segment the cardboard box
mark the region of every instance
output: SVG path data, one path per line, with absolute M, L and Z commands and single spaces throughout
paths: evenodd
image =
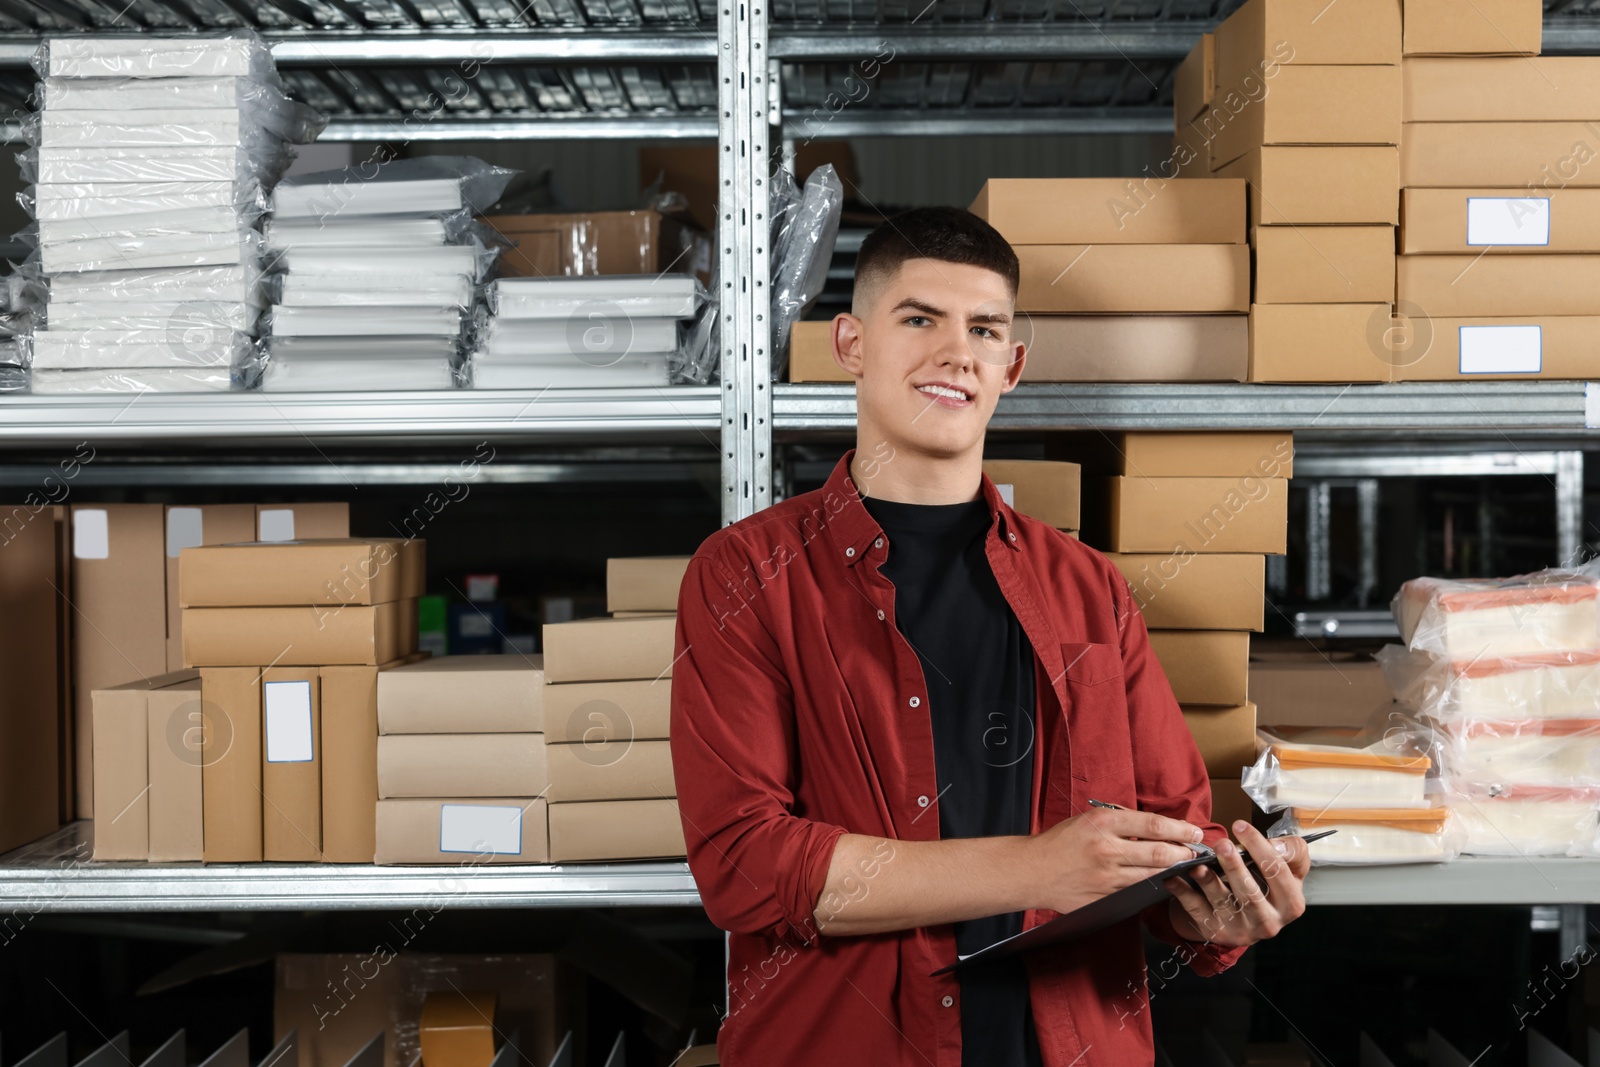
M 1393 365 L 1387 338 L 1392 325 L 1391 307 L 1386 304 L 1261 304 L 1251 307 L 1250 380 L 1254 382 L 1380 382 L 1390 380 Z
M 416 601 L 404 600 L 374 605 L 229 608 L 184 608 L 185 662 L 191 666 L 236 666 L 273 663 L 285 666 L 350 665 L 378 665 L 415 652 L 415 626 L 409 627 L 410 641 L 406 639 L 407 616 L 415 617 Z
M 480 216 L 480 220 L 512 243 L 495 262 L 501 277 L 541 277 L 656 274 L 664 272 L 689 273 L 695 268 L 694 238 L 699 232 L 651 209 L 615 211 Z
M 1261 226 L 1254 230 L 1255 289 L 1254 298 L 1256 304 L 1301 304 L 1324 303 L 1351 304 L 1392 304 L 1395 299 L 1395 229 L 1390 226 L 1341 226 L 1293 227 Z
M 0 585 L 4 598 L 0 618 L 0 703 L 0 853 L 48 835 L 60 825 L 63 805 L 62 774 L 72 763 L 70 747 L 62 749 L 73 710 L 66 701 L 61 670 L 67 648 L 62 642 L 62 619 L 69 609 L 54 586 L 65 563 L 62 541 L 53 508 L 32 503 L 0 510 Z
M 550 860 L 545 799 L 541 798 L 460 797 L 456 798 L 379 799 L 376 809 L 376 864 L 436 864 L 475 865 L 487 863 L 544 863 Z
M 59 747 L 57 755 L 59 790 L 58 819 L 61 824 L 76 819 L 76 735 L 73 681 L 74 674 L 72 629 L 73 601 L 71 585 L 72 563 L 72 535 L 69 507 L 57 504 L 51 510 L 57 544 L 55 613 L 57 630 L 55 659 L 56 663 L 58 722 L 57 734 Z M 5 642 L 20 655 L 30 650 L 27 642 Z M 36 629 L 28 615 L 19 616 L 33 633 Z M 46 617 L 47 612 L 39 611 L 34 617 Z M 19 585 L 17 596 L 23 595 Z
M 1275 65 L 1369 65 L 1397 64 L 1400 59 L 1401 11 L 1399 0 L 1343 0 L 1331 6 L 1276 0 L 1250 0 L 1221 23 L 1216 32 L 1215 61 L 1219 88 L 1237 83 L 1247 72 L 1272 76 Z
M 1224 245 L 1245 243 L 1245 190 L 1243 182 L 1214 183 L 1207 181 L 1152 178 L 999 178 L 987 180 L 971 206 L 971 211 L 986 220 L 1014 246 L 1071 246 L 1113 244 L 1166 245 Z
M 1464 4 L 1456 0 L 1404 0 L 1403 51 L 1405 55 L 1539 55 L 1542 46 L 1543 0 L 1477 0 Z
M 1251 225 L 1396 225 L 1398 221 L 1398 190 L 1401 184 L 1400 148 L 1373 146 L 1267 146 L 1250 152 L 1214 170 L 1215 177 L 1245 178 L 1250 182 L 1249 209 Z
M 254 541 L 283 541 L 306 539 L 348 538 L 350 534 L 349 525 L 349 504 L 342 502 L 323 502 L 319 503 L 257 505 L 257 528 Z
M 512 654 L 433 657 L 383 673 L 377 680 L 377 711 L 379 731 L 385 734 L 492 733 L 541 733 L 545 728 L 544 706 L 546 689 L 542 667 L 543 655 Z
M 93 818 L 93 737 L 91 693 L 98 690 L 163 674 L 166 668 L 165 539 L 163 506 L 156 504 L 74 505 L 71 510 L 72 534 L 72 650 L 76 757 L 76 813 L 79 818 Z
M 327 862 L 371 863 L 375 850 L 375 806 L 378 799 L 377 772 L 378 706 L 381 677 L 411 660 L 402 660 L 380 666 L 332 666 L 320 668 L 323 859 Z
M 270 861 L 322 861 L 321 748 L 321 708 L 319 676 L 317 669 L 272 667 L 262 673 L 263 734 L 263 859 Z
M 1164 173 L 1170 173 L 1179 179 L 1205 179 L 1211 177 L 1212 163 L 1210 152 L 1210 137 L 1193 120 L 1179 122 L 1172 141 L 1168 159 L 1158 165 Z
M 1247 702 L 1248 669 L 1250 634 L 1242 631 L 1152 630 L 1149 634 L 1151 648 L 1170 684 L 1175 698 L 1182 705 L 1240 706 Z
M 580 801 L 651 799 L 676 796 L 669 741 L 594 741 L 547 745 L 549 772 L 549 798 L 553 804 Z
M 1047 455 L 1081 463 L 1085 474 L 1138 477 L 1243 477 L 1288 478 L 1293 476 L 1294 441 L 1292 433 L 1281 431 L 1140 431 L 1112 432 L 1091 431 L 1056 435 L 1047 445 Z
M 1532 255 L 1516 256 L 1403 256 L 1397 260 L 1397 290 L 1400 301 L 1409 302 L 1431 317 L 1469 317 L 1591 315 L 1600 311 L 1600 254 L 1572 254 L 1557 256 Z
M 569 683 L 544 687 L 544 734 L 547 743 L 584 742 L 592 743 L 619 740 L 663 740 L 669 736 L 671 683 L 668 679 L 657 681 L 642 680 Z
M 1600 189 L 1571 188 L 1531 192 L 1525 189 L 1416 189 L 1403 189 L 1399 248 L 1402 254 L 1519 254 L 1600 252 Z
M 192 673 L 173 675 L 162 674 L 126 684 L 97 690 L 90 694 L 93 708 L 94 793 L 99 805 L 94 828 L 94 860 L 146 860 L 149 852 L 149 695 L 152 690 L 192 678 Z
M 1003 499 L 1017 511 L 1058 529 L 1077 530 L 1080 526 L 1080 502 L 1081 490 L 1080 467 L 1075 463 L 1046 460 L 984 460 L 982 470 L 996 485 Z
M 1265 728 L 1276 725 L 1327 726 L 1362 726 L 1377 712 L 1392 702 L 1379 665 L 1370 656 L 1336 652 L 1306 651 L 1280 652 L 1257 648 L 1249 666 L 1249 697 L 1258 709 L 1258 723 Z
M 405 556 L 417 554 L 424 541 L 389 539 L 296 540 L 290 543 L 262 542 L 202 546 L 186 550 L 181 561 L 180 599 L 182 607 L 245 607 L 323 605 L 372 605 L 420 595 L 413 587 L 415 560 Z
M 1507 121 L 1548 122 L 1562 121 L 1585 122 L 1600 119 L 1600 56 L 1548 56 L 1533 58 L 1417 58 L 1404 62 L 1404 117 L 1406 122 L 1474 122 Z
M 167 672 L 182 669 L 181 621 L 179 587 L 179 565 L 182 549 L 196 546 L 249 541 L 254 540 L 256 528 L 256 506 L 246 504 L 166 507 L 166 550 Z
M 682 820 L 675 799 L 599 801 L 549 805 L 550 862 L 579 862 L 642 859 L 675 859 L 687 856 Z
M 1179 128 L 1203 112 L 1211 104 L 1215 78 L 1215 34 L 1205 33 L 1176 68 L 1173 78 L 1174 94 L 1174 116 Z
M 1248 795 L 1243 792 L 1241 779 L 1215 778 L 1209 780 L 1212 793 L 1212 821 L 1228 828 L 1232 837 L 1232 825 L 1238 820 L 1253 824 L 1256 810 Z
M 1101 550 L 1125 553 L 1171 552 L 1284 554 L 1286 550 L 1287 508 L 1287 480 L 1252 476 L 1237 478 L 1177 478 L 1121 477 L 1093 479 L 1085 484 L 1094 494 L 1094 505 L 1087 508 L 1083 541 Z
M 255 667 L 202 668 L 202 779 L 205 862 L 234 863 L 259 861 L 263 858 L 261 670 Z
M 494 996 L 492 992 L 452 991 L 429 992 L 424 1002 L 419 1033 L 423 1067 L 489 1067 L 495 1055 Z
M 676 612 L 679 590 L 689 562 L 690 556 L 651 556 L 607 558 L 607 612 L 626 611 L 657 611 Z
M 187 679 L 147 693 L 147 736 L 149 797 L 148 859 L 152 862 L 190 862 L 203 860 L 202 736 L 204 725 L 201 682 L 196 671 L 183 671 Z
M 585 619 L 543 626 L 544 671 L 546 683 L 638 679 L 653 680 L 670 677 L 673 663 L 676 622 L 675 616 Z
M 1552 189 L 1600 187 L 1600 134 L 1594 124 L 1583 122 L 1434 122 L 1405 124 L 1400 150 L 1400 183 L 1405 187 L 1496 187 L 1518 189 L 1530 196 Z
M 1242 769 L 1254 763 L 1256 756 L 1256 705 L 1247 702 L 1230 707 L 1185 706 L 1182 710 L 1185 721 L 1206 763 L 1208 774 L 1225 778 L 1241 774 Z
M 718 159 L 715 144 L 693 144 L 667 143 L 643 145 L 638 151 L 638 166 L 641 188 L 649 187 L 659 180 L 661 190 L 683 194 L 688 203 L 688 212 L 699 228 L 712 233 L 717 229 L 719 212 Z
M 1416 328 L 1423 336 L 1413 336 L 1413 345 L 1408 351 L 1395 353 L 1394 381 L 1435 381 L 1469 379 L 1511 380 L 1522 379 L 1590 380 L 1600 376 L 1600 356 L 1593 341 L 1600 333 L 1600 316 L 1555 316 L 1528 318 L 1433 318 Z
M 541 796 L 549 785 L 545 742 L 541 734 L 520 733 L 512 734 L 475 734 L 383 735 L 377 740 L 379 797 L 454 797 Z
M 1239 315 L 1023 315 L 1014 325 L 1014 336 L 1027 346 L 1022 378 L 1023 382 L 1122 381 L 1244 381 L 1248 363 L 1248 317 Z
M 1293 66 L 1281 66 L 1266 93 L 1216 128 L 1209 150 L 1214 166 L 1232 161 L 1262 145 L 1398 145 L 1401 133 L 1401 74 L 1398 66 Z
M 788 381 L 793 382 L 854 382 L 853 378 L 833 360 L 831 336 L 832 319 L 796 322 L 791 326 L 788 362 Z
M 1264 609 L 1264 557 L 1259 555 L 1205 554 L 1112 554 L 1108 557 L 1130 582 L 1147 626 L 1162 629 L 1263 630 Z
M 1249 253 L 1246 245 L 1028 245 L 1015 247 L 1022 271 L 1016 305 L 1020 311 L 1088 313 L 1176 312 L 1204 313 L 1246 311 L 1249 303 Z

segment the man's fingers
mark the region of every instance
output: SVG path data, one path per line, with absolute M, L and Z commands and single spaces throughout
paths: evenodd
M 1125 840 L 1117 843 L 1116 848 L 1118 860 L 1123 867 L 1153 868 L 1159 872 L 1194 856 L 1193 852 L 1185 847 L 1159 841 Z
M 1097 825 L 1107 832 L 1121 837 L 1160 841 L 1201 843 L 1202 835 L 1200 828 L 1193 824 L 1165 817 L 1152 812 L 1141 812 L 1128 809 L 1096 809 L 1091 813 Z
M 1297 875 L 1293 868 L 1297 852 L 1309 852 L 1304 841 L 1298 838 L 1284 838 L 1270 839 L 1251 826 L 1240 824 L 1236 829 L 1241 843 L 1255 859 L 1257 867 L 1268 881 L 1268 895 L 1280 910 L 1303 900 L 1301 881 L 1303 875 Z M 1281 844 L 1285 851 L 1281 854 L 1277 848 Z

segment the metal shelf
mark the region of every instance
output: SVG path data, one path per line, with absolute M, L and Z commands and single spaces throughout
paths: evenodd
M 1320 867 L 1313 870 L 1306 883 L 1306 898 L 1309 905 L 1548 905 L 1600 903 L 1600 861 L 1559 857 L 1461 857 L 1449 863 L 1378 866 Z

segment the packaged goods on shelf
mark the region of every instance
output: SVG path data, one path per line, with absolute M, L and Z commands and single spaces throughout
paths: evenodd
M 1076 532 L 1080 526 L 1080 469 L 1077 464 L 1050 460 L 985 460 L 982 470 L 995 484 L 1002 498 L 1016 510 L 1056 528 Z
M 612 557 L 607 559 L 606 581 L 607 589 L 607 611 L 676 611 L 679 590 L 690 556 L 657 556 L 652 557 Z
M 1468 855 L 1521 857 L 1547 855 L 1594 857 L 1600 854 L 1600 789 L 1579 789 L 1520 787 L 1508 792 L 1454 785 L 1446 796 L 1452 819 L 1462 833 L 1461 852 Z
M 257 521 L 256 540 L 262 542 L 277 542 L 310 539 L 349 538 L 349 504 L 345 502 L 319 502 L 317 503 L 258 505 L 256 509 Z
M 1338 832 L 1308 845 L 1313 865 L 1412 863 L 1449 861 L 1460 854 L 1464 836 L 1449 807 L 1347 809 L 1326 807 L 1293 807 L 1270 829 L 1269 836 L 1302 836 L 1330 829 Z
M 1085 474 L 1109 476 L 1203 478 L 1292 478 L 1294 453 L 1293 434 L 1280 431 L 1154 431 L 1094 432 L 1059 434 L 1046 448 L 1050 458 L 1072 459 L 1082 465 Z
M 1246 185 L 1241 180 L 1168 181 L 1155 193 L 1139 179 L 1027 178 L 996 178 L 986 182 L 971 205 L 971 211 L 987 221 L 1012 245 L 1055 245 L 1078 246 L 1095 244 L 1184 245 L 1245 244 Z
M 1263 146 L 1215 169 L 1215 177 L 1245 178 L 1250 184 L 1249 215 L 1250 225 L 1397 225 L 1398 201 L 1396 194 L 1401 185 L 1400 148 L 1377 146 L 1279 146 Z
M 1205 245 L 1191 244 L 1145 245 L 1102 244 L 1098 245 L 1015 245 L 1021 272 L 1017 298 L 1017 310 L 1030 313 L 1243 313 L 1249 310 L 1250 270 L 1248 249 L 1243 245 Z
M 664 679 L 579 682 L 545 686 L 543 696 L 546 740 L 553 747 L 562 743 L 582 742 L 594 745 L 634 741 L 667 739 L 670 731 L 670 680 Z
M 1393 65 L 1400 60 L 1401 10 L 1395 0 L 1365 0 L 1335 9 L 1317 10 L 1299 5 L 1250 0 L 1222 23 L 1215 35 L 1215 66 L 1219 87 L 1239 82 L 1247 71 L 1271 74 L 1263 62 L 1270 59 L 1274 65 Z M 1285 50 L 1279 42 L 1290 42 L 1294 47 Z
M 1600 58 L 1591 56 L 1479 57 L 1458 58 L 1417 58 L 1404 61 L 1404 119 L 1405 123 L 1460 122 L 1589 122 L 1600 118 Z
M 6 741 L 0 748 L 0 853 L 31 842 L 57 829 L 63 810 L 70 816 L 74 754 L 71 747 L 74 723 L 70 691 L 68 617 L 72 609 L 65 507 L 43 507 L 38 499 L 19 494 L 24 503 L 2 508 L 6 540 L 0 556 L 0 586 L 6 590 L 5 611 L 0 613 L 0 672 L 6 683 L 0 694 L 0 718 L 5 724 Z
M 378 785 L 380 797 L 543 796 L 550 784 L 544 738 L 540 733 L 384 734 L 378 738 Z
M 1259 226 L 1252 231 L 1255 272 L 1254 300 L 1259 304 L 1393 304 L 1395 297 L 1395 230 L 1388 226 Z
M 1478 657 L 1502 658 L 1534 653 L 1600 649 L 1600 617 L 1595 609 L 1600 580 L 1593 565 L 1580 569 L 1552 569 L 1505 579 L 1451 579 L 1419 578 L 1405 583 L 1390 604 L 1408 649 L 1433 652 L 1457 662 Z
M 318 668 L 271 666 L 260 671 L 262 702 L 262 834 L 263 860 L 313 862 L 322 860 L 322 763 L 321 724 L 324 717 L 321 698 L 320 673 Z
M 1258 754 L 1255 762 L 1241 774 L 1244 789 L 1265 812 L 1293 807 L 1353 809 L 1370 808 L 1422 809 L 1434 804 L 1438 791 L 1435 761 L 1426 753 L 1430 736 L 1423 727 L 1394 728 L 1386 718 L 1376 727 L 1357 728 L 1269 726 L 1258 730 Z
M 1108 557 L 1127 578 L 1148 627 L 1159 629 L 1238 630 L 1261 631 L 1264 620 L 1265 558 L 1259 555 L 1154 553 L 1134 554 L 1108 553 Z
M 1086 479 L 1084 541 L 1102 550 L 1122 553 L 1193 552 L 1284 554 L 1286 547 L 1287 513 L 1287 480 L 1279 477 L 1118 477 Z
M 622 744 L 598 743 L 591 737 L 576 742 L 549 744 L 548 749 L 549 779 L 549 800 L 556 806 L 571 802 L 611 800 L 650 800 L 677 796 L 668 740 L 624 740 Z
M 1173 76 L 1175 119 L 1179 129 L 1205 112 L 1212 101 L 1215 82 L 1215 36 L 1211 33 L 1204 33 L 1177 68 Z
M 614 680 L 655 680 L 671 677 L 676 620 L 671 616 L 624 618 L 592 618 L 543 626 L 545 678 L 550 683 Z
M 656 799 L 576 802 L 549 805 L 550 860 L 556 863 L 637 859 L 672 859 L 685 857 L 686 849 L 682 819 L 675 799 Z
M 547 693 L 540 655 L 505 654 L 501 655 L 438 656 L 380 675 L 377 684 L 378 727 L 383 734 L 541 733 L 545 728 L 544 707 Z
M 1259 643 L 1252 645 L 1248 692 L 1260 710 L 1260 723 L 1272 725 L 1353 727 L 1367 723 L 1375 712 L 1391 703 L 1381 667 L 1369 656 L 1343 652 L 1305 651 L 1303 647 L 1288 651 Z
M 1180 704 L 1238 706 L 1245 703 L 1247 695 L 1249 632 L 1201 630 L 1150 630 L 1149 635 L 1150 647 Z
M 1429 254 L 1488 255 L 1600 252 L 1600 190 L 1580 188 L 1535 189 L 1480 188 L 1409 188 L 1402 190 L 1402 221 L 1400 229 L 1401 255 Z
M 1436 731 L 1442 769 L 1453 785 L 1473 785 L 1505 790 L 1523 786 L 1535 787 L 1600 789 L 1600 718 L 1574 719 L 1465 720 L 1442 725 Z
M 771 242 L 771 322 L 768 328 L 772 342 L 771 365 L 774 380 L 782 380 L 788 356 L 787 348 L 792 325 L 803 318 L 823 291 L 836 242 L 845 194 L 843 184 L 832 164 L 824 164 L 812 170 L 801 189 L 789 168 L 778 168 L 767 184 Z M 708 382 L 719 363 L 714 354 L 718 320 L 714 312 L 703 313 L 689 351 L 679 365 L 682 378 L 696 382 Z
M 1252 703 L 1246 702 L 1235 706 L 1186 705 L 1182 709 L 1184 719 L 1206 764 L 1208 774 L 1224 779 L 1235 778 L 1256 759 L 1257 707 Z
M 1468 6 L 1449 0 L 1404 0 L 1404 55 L 1464 55 L 1468 54 L 1538 56 L 1542 45 L 1544 5 L 1541 0 L 1476 0 Z
M 1453 660 L 1428 652 L 1406 650 L 1403 646 L 1389 645 L 1376 654 L 1391 692 L 1404 705 L 1441 723 L 1475 719 L 1581 719 L 1594 716 L 1600 708 L 1600 649 L 1528 653 L 1507 657 L 1481 657 Z
M 267 358 L 259 383 L 262 391 L 355 391 L 381 388 L 387 390 L 439 390 L 453 388 L 457 383 L 452 363 L 459 356 L 459 342 L 453 337 L 396 337 L 382 340 L 362 337 L 275 337 L 265 340 Z
M 704 232 L 653 209 L 619 211 L 484 216 L 482 221 L 513 246 L 504 252 L 498 264 L 500 277 L 543 277 L 647 274 L 681 270 L 700 275 L 709 271 L 710 245 Z
M 1280 66 L 1270 84 L 1270 90 L 1219 127 L 1209 146 L 1214 169 L 1264 145 L 1398 145 L 1401 131 L 1401 71 L 1396 65 L 1320 66 L 1295 64 Z M 1232 84 L 1225 80 L 1219 82 L 1219 91 Z M 1227 77 L 1219 70 L 1219 80 Z
M 1250 380 L 1256 382 L 1305 382 L 1372 383 L 1389 381 L 1397 358 L 1388 346 L 1388 332 L 1393 324 L 1390 304 L 1316 304 L 1256 304 L 1250 311 Z

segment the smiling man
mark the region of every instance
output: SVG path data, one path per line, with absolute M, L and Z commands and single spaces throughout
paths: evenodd
M 1307 853 L 1299 839 L 1271 841 L 1241 822 L 1233 830 L 1269 878 L 1263 892 L 1211 814 L 1207 773 L 1156 659 L 1127 582 L 1107 559 L 1064 534 L 1011 510 L 981 469 L 985 432 L 1000 395 L 1017 386 L 1026 352 L 1011 336 L 1019 264 L 1009 245 L 987 223 L 960 209 L 913 210 L 881 226 L 862 244 L 852 311 L 833 320 L 834 357 L 857 383 L 857 437 L 822 489 L 781 502 L 710 537 L 692 558 L 680 594 L 670 735 L 690 865 L 710 918 L 730 933 L 729 1010 L 717 1039 L 726 1067 L 865 1064 L 940 1067 L 1120 1067 L 1153 1061 L 1139 924 L 1175 946 L 1200 974 L 1216 973 L 1302 912 Z M 1218 848 L 1225 876 L 1169 881 L 1172 901 L 1076 943 L 937 977 L 930 973 L 979 948 L 1165 870 L 1202 839 Z

